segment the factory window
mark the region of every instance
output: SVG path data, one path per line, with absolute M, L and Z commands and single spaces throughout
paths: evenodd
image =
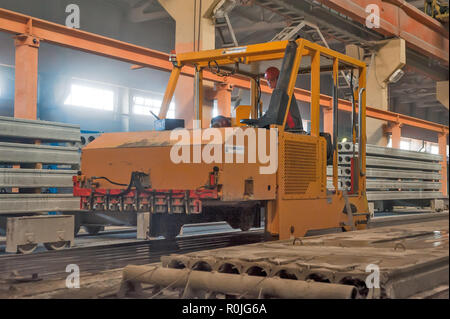
M 430 150 L 432 154 L 439 154 L 439 147 L 436 143 L 436 145 L 431 145 L 431 150 Z
M 67 98 L 64 104 L 67 105 L 86 107 L 109 111 L 113 111 L 114 107 L 114 91 L 95 87 L 85 86 L 77 84 L 72 84 L 69 96 Z
M 411 144 L 409 140 L 401 140 L 400 143 L 400 149 L 405 150 L 410 150 L 410 148 Z
M 151 112 L 158 116 L 160 111 L 162 100 L 159 99 L 147 98 L 139 96 L 135 96 L 133 99 L 133 113 L 141 115 L 151 115 Z M 172 102 L 169 107 L 166 118 L 175 118 L 175 104 L 176 103 Z
M 218 104 L 217 100 L 214 100 L 213 103 L 213 112 L 212 116 L 213 118 L 219 115 L 218 110 Z

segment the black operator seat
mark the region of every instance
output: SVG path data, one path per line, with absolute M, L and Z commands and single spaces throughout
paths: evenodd
M 290 41 L 286 48 L 276 88 L 273 90 L 267 112 L 263 116 L 258 119 L 244 119 L 240 121 L 241 123 L 261 128 L 267 128 L 273 124 L 282 125 L 286 114 L 289 97 L 287 93 L 290 77 L 292 71 L 298 44 L 294 41 Z M 296 131 L 303 131 L 302 120 L 295 97 L 291 99 L 290 112 L 295 125 L 293 129 Z

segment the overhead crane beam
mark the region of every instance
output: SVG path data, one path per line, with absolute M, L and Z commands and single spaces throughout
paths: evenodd
M 316 0 L 320 3 L 365 25 L 367 14 L 365 10 L 366 6 L 370 4 L 374 4 L 383 9 L 380 15 L 380 27 L 375 30 L 389 37 L 399 37 L 405 40 L 407 47 L 438 60 L 448 66 L 449 62 L 449 34 L 446 28 L 440 23 L 412 5 L 404 0 Z

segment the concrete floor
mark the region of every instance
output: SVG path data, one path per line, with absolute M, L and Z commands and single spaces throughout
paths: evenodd
M 82 228 L 75 240 L 74 247 L 87 247 L 134 242 L 139 241 L 136 237 L 136 230 L 132 227 L 107 226 L 105 230 L 98 235 L 90 235 Z M 218 223 L 199 224 L 185 225 L 182 229 L 180 236 L 185 236 L 211 234 L 215 233 L 232 232 L 239 231 L 232 229 L 226 222 L 216 222 Z M 407 208 L 399 208 L 392 212 L 375 212 L 375 218 L 380 217 L 406 215 L 424 213 L 428 213 L 432 212 L 428 209 L 409 207 Z M 5 254 L 6 238 L 0 236 L 0 255 Z M 41 245 L 39 245 L 35 252 L 42 252 L 47 250 Z

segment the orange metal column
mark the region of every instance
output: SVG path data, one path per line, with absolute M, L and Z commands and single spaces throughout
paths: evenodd
M 441 168 L 442 180 L 441 179 L 442 186 L 441 190 L 444 196 L 447 196 L 448 189 L 447 188 L 447 179 L 448 175 L 447 170 L 448 169 L 447 164 L 447 144 L 448 134 L 440 133 L 438 137 L 439 152 L 442 156 Z
M 226 83 L 224 84 L 217 84 L 217 91 L 216 95 L 217 101 L 218 114 L 226 117 L 230 117 L 231 115 L 231 95 L 232 89 L 231 85 L 230 85 Z
M 311 64 L 311 133 L 310 131 L 311 136 L 318 137 L 320 132 L 320 52 L 317 51 L 312 53 Z
M 26 35 L 20 35 L 15 38 L 15 45 L 16 49 L 15 56 L 15 92 L 14 117 L 29 119 L 37 119 L 37 102 L 38 68 L 38 57 L 39 39 Z
M 323 131 L 329 133 L 333 138 L 333 110 L 331 109 L 323 109 Z
M 391 136 L 392 142 L 392 148 L 396 148 L 398 149 L 400 148 L 401 132 L 401 124 L 396 123 L 392 126 L 391 130 L 392 134 Z

